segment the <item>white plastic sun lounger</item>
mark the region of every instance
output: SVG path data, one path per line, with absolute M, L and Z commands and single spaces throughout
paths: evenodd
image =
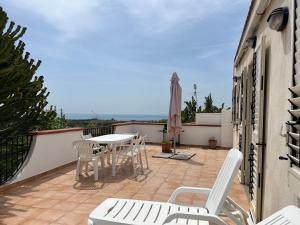
M 295 206 L 291 205 L 280 210 L 273 214 L 269 217 L 257 224 L 255 225 L 299 225 L 300 223 L 300 209 Z M 168 223 L 168 225 L 178 225 L 175 223 Z M 249 225 L 252 224 L 250 221 Z M 219 225 L 219 223 L 215 223 L 218 225 Z
M 208 224 L 201 221 L 209 221 L 213 224 L 222 225 L 228 225 L 216 215 L 222 212 L 226 214 L 238 224 L 245 224 L 243 220 L 245 212 L 240 213 L 241 209 L 227 196 L 231 186 L 237 173 L 242 160 L 242 153 L 236 149 L 231 149 L 226 158 L 214 184 L 212 189 L 207 188 L 185 187 L 181 187 L 175 190 L 168 201 L 169 202 L 162 202 L 146 201 L 126 199 L 121 199 L 111 198 L 107 199 L 96 208 L 90 215 L 88 221 L 88 225 L 126 225 L 158 225 L 168 223 L 172 223 L 188 225 L 197 225 Z M 205 207 L 189 206 L 176 204 L 176 197 L 181 193 L 199 193 L 207 196 Z M 235 210 L 237 206 L 239 210 Z
M 290 205 L 280 210 L 264 220 L 257 224 L 258 225 L 299 225 L 300 223 L 300 209 L 295 206 Z

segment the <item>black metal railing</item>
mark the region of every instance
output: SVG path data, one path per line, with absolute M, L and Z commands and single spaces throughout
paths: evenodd
M 4 184 L 12 178 L 19 171 L 23 164 L 29 152 L 32 140 L 32 135 L 18 135 L 20 136 L 6 137 L 1 137 L 0 135 L 0 185 Z
M 109 125 L 110 126 L 103 126 L 95 128 L 86 128 L 83 130 L 83 134 L 86 135 L 91 134 L 93 137 L 98 136 L 109 134 L 110 134 L 114 133 L 114 129 L 113 126 Z

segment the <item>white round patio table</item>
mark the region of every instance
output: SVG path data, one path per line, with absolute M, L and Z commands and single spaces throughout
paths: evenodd
M 116 150 L 117 146 L 125 142 L 127 142 L 133 139 L 136 136 L 133 134 L 109 134 L 107 135 L 99 136 L 87 139 L 87 140 L 91 140 L 96 142 L 100 144 L 103 144 L 112 145 L 112 176 L 115 176 L 116 174 Z

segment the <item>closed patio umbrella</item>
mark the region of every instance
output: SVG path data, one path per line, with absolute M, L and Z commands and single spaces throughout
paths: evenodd
M 181 100 L 182 90 L 178 80 L 180 80 L 176 72 L 174 72 L 171 79 L 170 96 L 170 104 L 169 109 L 168 122 L 167 126 L 169 136 L 174 139 L 174 148 L 172 156 L 169 158 L 180 159 L 189 159 L 195 154 L 189 154 L 177 153 L 176 150 L 176 136 L 178 136 L 182 130 L 181 111 Z
M 181 114 L 181 98 L 182 90 L 179 83 L 179 79 L 178 75 L 174 72 L 171 79 L 170 96 L 170 103 L 169 108 L 168 123 L 167 128 L 168 126 L 168 133 L 170 137 L 174 139 L 174 150 L 173 154 L 176 154 L 176 146 L 175 142 L 177 134 L 178 136 L 182 129 Z

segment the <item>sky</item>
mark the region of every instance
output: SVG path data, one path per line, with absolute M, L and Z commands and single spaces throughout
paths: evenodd
M 177 72 L 182 88 L 182 101 L 190 100 L 193 93 L 193 84 L 196 83 L 198 88 L 198 104 L 203 105 L 204 97 L 211 93 L 216 106 L 224 102 L 226 107 L 231 107 L 231 96 L 233 65 L 234 57 L 245 20 L 250 1 L 240 0 L 86 0 L 53 0 L 49 1 L 33 0 L 2 0 L 0 5 L 7 12 L 9 19 L 22 26 L 27 27 L 26 33 L 22 39 L 26 44 L 26 51 L 30 52 L 32 58 L 36 60 L 41 59 L 42 63 L 37 73 L 45 77 L 45 85 L 50 92 L 48 99 L 49 103 L 63 109 L 64 113 L 131 114 L 167 114 L 170 96 L 170 79 L 173 72 Z

